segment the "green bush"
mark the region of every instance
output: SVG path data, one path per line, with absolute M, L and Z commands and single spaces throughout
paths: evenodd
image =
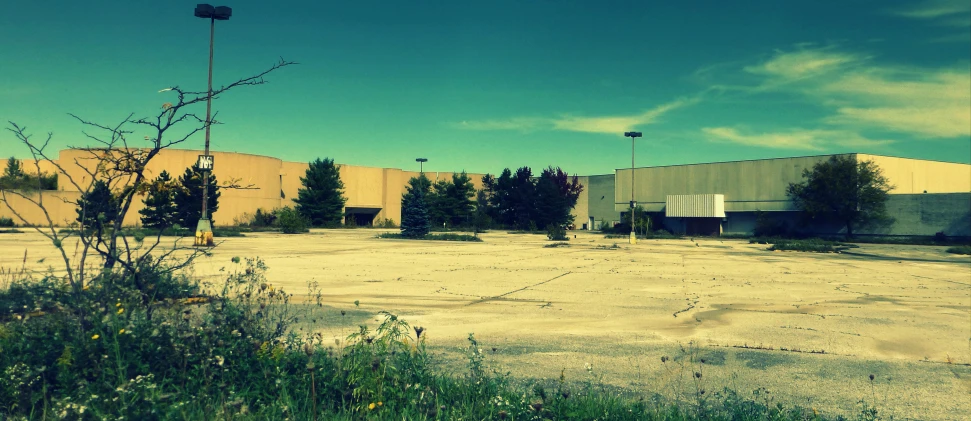
M 400 233 L 381 233 L 376 238 L 391 239 L 429 240 L 432 241 L 457 241 L 482 242 L 483 240 L 473 235 L 450 233 L 443 233 L 439 234 L 435 233 L 426 235 L 421 237 L 412 237 L 404 235 Z
M 550 241 L 568 241 L 565 228 L 559 225 L 551 224 L 547 226 L 546 232 L 547 236 Z
M 384 218 L 373 225 L 377 228 L 398 228 L 398 227 L 394 220 L 389 218 Z
M 834 252 L 840 252 L 850 248 L 858 247 L 853 245 L 837 242 L 815 239 L 796 240 L 790 239 L 779 239 L 777 240 L 763 240 L 772 244 L 768 250 L 815 252 L 821 253 Z
M 14 227 L 16 226 L 14 222 L 11 218 L 4 217 L 0 217 L 0 227 Z
M 971 255 L 971 245 L 961 245 L 963 246 L 958 246 L 947 248 L 946 252 L 954 254 Z
M 309 222 L 293 208 L 287 207 L 276 210 L 277 223 L 283 233 L 288 234 L 304 233 L 310 231 L 308 230 Z
M 254 227 L 268 227 L 272 226 L 277 222 L 278 216 L 273 212 L 265 212 L 262 208 L 258 208 L 252 218 L 249 224 Z

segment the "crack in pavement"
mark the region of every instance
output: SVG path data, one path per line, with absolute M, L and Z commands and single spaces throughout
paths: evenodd
M 473 301 L 465 306 L 470 306 L 481 303 L 498 299 L 514 293 L 523 291 L 530 288 L 545 284 L 552 281 L 565 276 L 572 273 L 571 271 L 567 271 L 567 272 L 547 280 L 534 284 L 530 285 L 511 291 L 495 296 L 484 298 L 477 301 Z

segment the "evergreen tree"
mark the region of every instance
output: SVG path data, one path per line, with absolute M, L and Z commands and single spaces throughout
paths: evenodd
M 147 197 L 143 201 L 145 207 L 138 212 L 142 215 L 141 220 L 144 227 L 162 229 L 172 226 L 175 222 L 176 216 L 176 210 L 174 199 L 176 188 L 169 175 L 166 171 L 162 171 L 159 175 L 148 187 Z
M 402 196 L 402 221 L 400 225 L 402 236 L 412 238 L 420 238 L 426 236 L 429 230 L 430 220 L 426 199 L 430 193 L 431 189 L 431 182 L 423 173 L 418 176 L 410 179 L 406 187 L 406 191 Z
M 184 228 L 194 229 L 200 219 L 203 190 L 203 172 L 193 165 L 185 170 L 184 174 L 179 177 L 179 185 L 174 189 L 173 200 L 175 208 L 175 216 L 172 222 Z M 210 173 L 209 177 L 207 210 L 211 225 L 216 225 L 212 215 L 218 210 L 218 199 L 220 195 L 217 182 L 214 175 Z
M 567 226 L 573 222 L 574 217 L 571 213 L 577 202 L 583 188 L 575 175 L 571 181 L 568 175 L 558 167 L 551 167 L 544 169 L 536 183 L 536 191 L 534 218 L 537 226 L 544 227 L 551 225 L 559 227 Z
M 339 168 L 332 159 L 317 159 L 310 163 L 304 177 L 299 178 L 304 187 L 298 190 L 298 197 L 295 201 L 296 205 L 296 210 L 314 226 L 334 226 L 339 225 L 343 217 L 343 208 L 347 200 L 343 195 L 344 185 L 340 179 Z
M 472 219 L 473 232 L 476 234 L 489 228 L 491 224 L 491 219 L 489 215 L 490 208 L 489 204 L 487 191 L 483 189 L 477 191 L 476 198 L 476 204 Z
M 98 230 L 99 232 L 112 225 L 117 218 L 120 210 L 120 202 L 117 196 L 112 193 L 106 181 L 98 180 L 93 185 L 91 189 L 83 195 L 78 201 L 77 216 L 76 221 L 82 223 L 86 228 Z
M 452 226 L 464 226 L 472 223 L 472 217 L 475 206 L 473 200 L 475 196 L 476 190 L 466 172 L 463 171 L 460 173 L 452 175 L 452 180 L 449 184 L 445 192 L 447 208 L 449 209 L 448 216 Z
M 24 174 L 21 167 L 20 161 L 14 157 L 10 157 L 7 162 L 7 165 L 4 171 L 3 178 L 16 179 L 22 177 Z
M 430 191 L 423 195 L 428 212 L 430 224 L 436 227 L 441 227 L 446 223 L 450 222 L 450 218 L 449 199 L 447 193 L 452 184 L 444 180 L 440 180 L 431 185 Z
M 510 180 L 508 198 L 509 204 L 507 205 L 511 218 L 512 223 L 516 228 L 521 230 L 530 229 L 531 225 L 539 227 L 535 220 L 536 213 L 535 204 L 535 200 L 536 186 L 532 178 L 531 168 L 525 166 L 518 169 Z

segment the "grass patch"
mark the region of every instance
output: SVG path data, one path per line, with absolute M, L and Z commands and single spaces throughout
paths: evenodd
M 544 245 L 544 248 L 552 248 L 565 247 L 569 247 L 570 245 L 569 243 L 565 242 L 555 242 L 557 243 L 552 243 Z
M 670 233 L 666 231 L 658 231 L 645 234 L 637 234 L 636 237 L 638 239 L 684 239 L 684 236 Z M 603 237 L 606 239 L 627 239 L 631 238 L 629 234 L 607 234 Z
M 948 248 L 946 252 L 954 254 L 971 255 L 971 245 L 963 245 L 961 246 L 956 246 Z
M 482 242 L 482 239 L 474 235 L 450 233 L 440 233 L 442 234 L 431 233 L 424 236 L 416 238 L 403 236 L 401 233 L 381 233 L 376 238 L 391 239 L 416 240 L 439 241 L 451 241 L 474 242 Z
M 772 244 L 767 250 L 774 251 L 778 250 L 783 251 L 795 251 L 825 253 L 833 253 L 843 251 L 852 248 L 859 247 L 854 245 L 819 239 L 793 240 L 760 240 L 765 242 L 756 241 L 753 238 L 752 243 L 766 244 L 767 243 Z
M 0 229 L 0 234 L 7 233 L 22 233 L 24 232 L 20 230 L 15 228 L 10 228 L 12 229 Z
M 135 237 L 142 236 L 146 238 L 151 238 L 159 235 L 159 230 L 150 228 L 122 228 L 122 235 L 129 237 Z M 214 237 L 243 237 L 245 236 L 241 228 L 237 227 L 217 227 L 212 229 Z M 183 228 L 178 229 L 172 228 L 167 228 L 161 231 L 161 236 L 166 237 L 189 237 L 194 236 L 194 231 Z M 61 234 L 72 235 L 76 235 L 80 233 L 76 228 L 65 228 L 57 231 Z

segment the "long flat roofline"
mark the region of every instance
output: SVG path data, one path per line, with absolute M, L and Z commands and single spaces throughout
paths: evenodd
M 827 157 L 831 156 L 852 155 L 868 155 L 892 158 L 905 159 L 917 161 L 935 162 L 942 163 L 965 165 L 971 166 L 969 163 L 948 161 L 925 159 L 887 155 L 868 153 L 853 152 L 841 153 L 782 157 L 755 159 L 720 161 L 693 163 L 635 167 L 633 169 L 660 168 L 680 166 L 719 164 L 728 163 L 750 162 L 800 158 Z M 620 168 L 616 168 L 615 171 L 622 170 L 629 170 L 631 167 L 624 167 Z

